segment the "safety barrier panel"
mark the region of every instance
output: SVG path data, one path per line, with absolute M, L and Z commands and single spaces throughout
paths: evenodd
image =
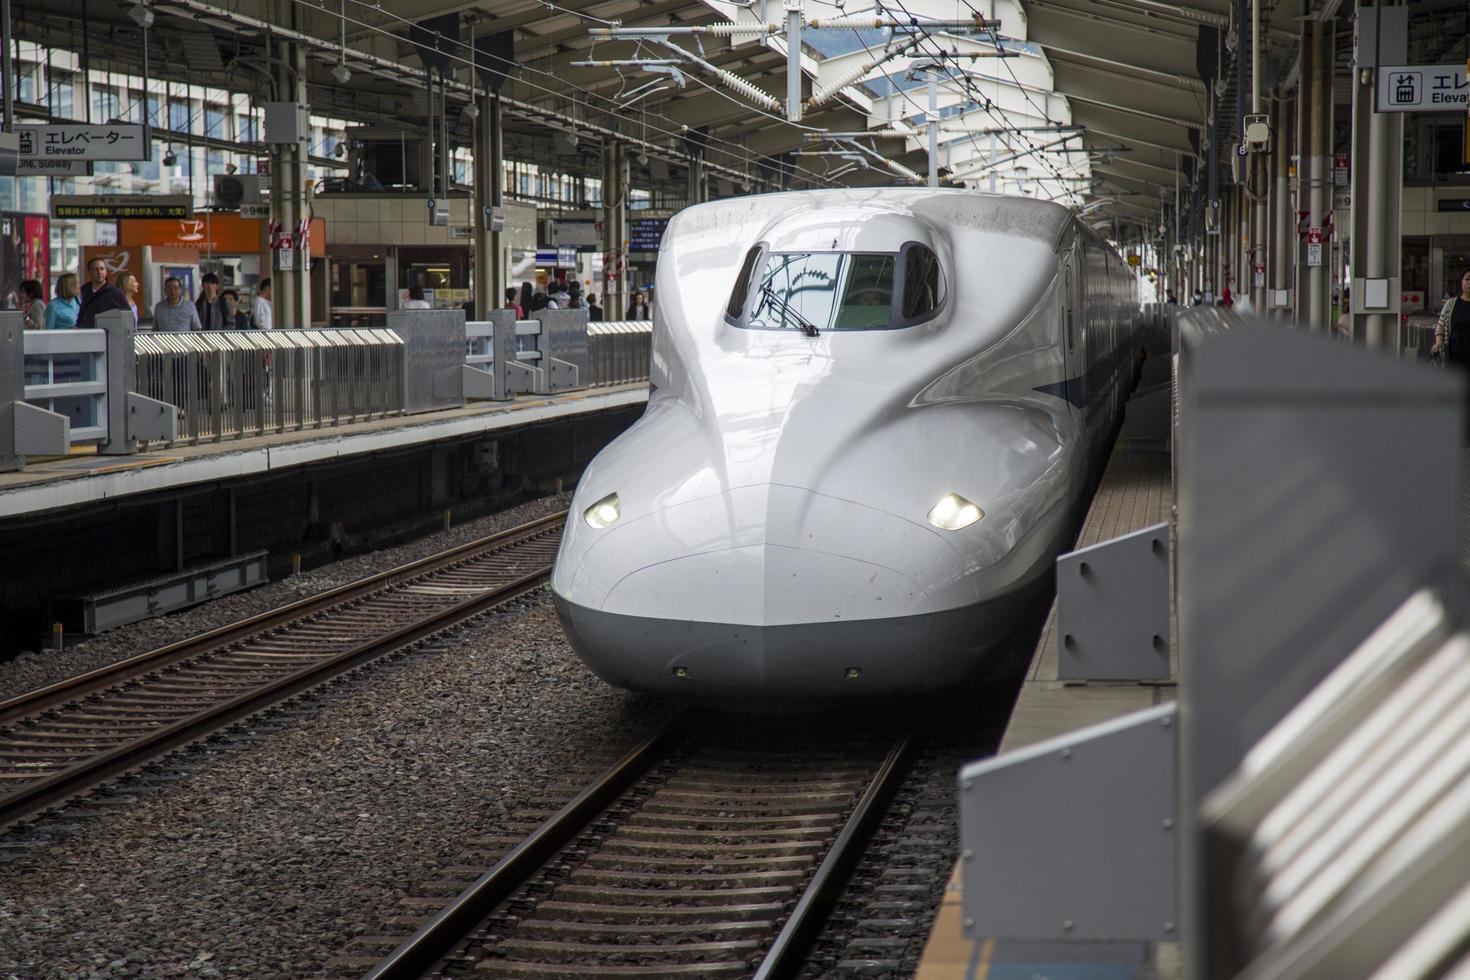
M 173 439 L 177 434 L 176 410 L 172 404 L 152 399 L 135 391 L 136 365 L 133 353 L 136 325 L 131 312 L 113 311 L 97 317 L 97 329 L 58 331 L 24 330 L 19 313 L 0 312 L 0 470 L 22 469 L 27 455 L 64 455 L 76 444 L 95 444 L 99 454 L 113 455 L 134 453 L 142 442 Z
M 174 442 L 188 444 L 344 424 L 399 414 L 403 411 L 404 341 L 390 329 L 331 330 L 234 331 L 142 334 L 136 336 L 137 392 L 178 407 L 181 428 Z
M 24 399 L 32 405 L 68 417 L 71 444 L 105 441 L 108 427 L 107 334 L 101 329 L 81 330 L 27 330 L 24 340 Z
M 536 319 L 516 321 L 510 311 L 496 310 L 485 320 L 465 323 L 464 393 L 467 398 L 509 399 L 523 393 L 546 394 L 583 387 L 616 384 L 647 379 L 652 325 L 646 321 L 586 322 L 584 310 L 551 310 L 538 313 Z
M 1470 584 L 1460 566 L 1458 458 L 1465 379 L 1274 322 L 1201 309 L 1184 315 L 1175 327 L 1174 487 L 1177 512 L 1179 700 L 967 767 L 959 775 L 966 934 L 1052 941 L 1141 939 L 1181 942 L 1187 980 L 1462 977 L 1470 965 Z

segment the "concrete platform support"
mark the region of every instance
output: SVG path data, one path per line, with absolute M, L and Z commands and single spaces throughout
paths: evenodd
M 508 263 L 503 252 L 502 233 L 493 229 L 487 209 L 499 209 L 503 204 L 503 120 L 501 100 L 498 94 L 486 92 L 475 96 L 479 111 L 474 123 L 475 227 L 475 309 L 477 319 L 486 320 L 490 311 L 501 307 L 506 283 L 505 277 Z

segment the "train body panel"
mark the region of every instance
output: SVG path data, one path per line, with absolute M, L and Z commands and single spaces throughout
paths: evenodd
M 1015 597 L 1045 576 L 1070 524 L 1103 428 L 1115 418 L 1129 329 L 1120 311 L 1097 312 L 1087 280 L 1116 300 L 1119 286 L 1084 269 L 1088 237 L 1064 209 L 1042 203 L 970 193 L 890 190 L 795 192 L 691 207 L 671 221 L 660 258 L 649 410 L 597 457 L 579 485 L 553 577 L 553 593 L 575 650 L 602 676 L 635 687 L 721 697 L 873 693 L 946 684 L 980 664 L 1013 624 Z M 984 517 L 951 529 L 936 524 L 931 511 L 951 493 L 977 505 Z M 610 521 L 588 512 L 616 495 Z

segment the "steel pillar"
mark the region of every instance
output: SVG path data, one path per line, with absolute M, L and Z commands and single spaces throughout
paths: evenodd
M 1354 339 L 1365 342 L 1370 347 L 1397 351 L 1402 346 L 1398 320 L 1401 259 L 1400 223 L 1402 187 L 1403 114 L 1374 112 L 1377 67 L 1372 64 L 1355 65 L 1352 108 L 1353 130 L 1351 188 L 1351 261 L 1353 292 L 1351 307 Z M 1388 280 L 1388 308 L 1380 306 L 1369 312 L 1363 312 L 1367 299 L 1364 280 Z M 1382 55 L 1377 42 L 1372 49 Z
M 606 319 L 621 319 L 628 304 L 626 206 L 629 170 L 623 143 L 610 139 L 603 147 L 603 190 L 602 194 L 604 267 L 604 306 Z
M 271 214 L 285 233 L 293 233 L 311 218 L 306 169 L 307 148 L 298 142 L 291 144 L 275 144 L 271 146 Z M 275 269 L 261 273 L 271 278 L 274 327 L 279 328 L 306 328 L 311 326 L 310 295 L 310 249 L 293 249 L 291 269 Z M 281 101 L 307 104 L 305 50 L 295 43 L 283 41 L 278 43 L 274 68 L 278 96 Z M 280 17 L 276 22 L 288 26 L 295 26 L 295 5 L 286 1 L 278 5 Z M 272 254 L 279 257 L 284 254 L 283 250 Z
M 1270 288 L 1274 291 L 1286 290 L 1289 301 L 1291 294 L 1296 240 L 1289 172 L 1294 121 L 1293 106 L 1295 100 L 1283 98 L 1279 95 L 1274 101 L 1273 142 L 1274 185 L 1271 206 L 1272 227 L 1270 255 Z M 1289 319 L 1293 315 L 1289 306 L 1279 314 Z
M 1322 229 L 1331 208 L 1329 184 L 1331 178 L 1332 74 L 1333 64 L 1328 25 L 1314 19 L 1309 26 L 1312 56 L 1309 93 L 1310 97 L 1308 195 L 1309 227 Z M 1306 322 L 1312 330 L 1331 330 L 1331 243 L 1324 234 L 1319 263 L 1307 267 L 1308 299 L 1306 310 Z
M 485 92 L 476 95 L 479 112 L 474 124 L 475 234 L 475 307 L 477 319 L 486 320 L 490 311 L 500 307 L 506 284 L 507 268 L 501 232 L 492 231 L 487 210 L 502 208 L 503 201 L 503 119 L 500 95 Z

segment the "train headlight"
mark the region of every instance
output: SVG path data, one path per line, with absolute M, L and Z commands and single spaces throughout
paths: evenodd
M 593 503 L 584 513 L 584 519 L 589 526 L 595 529 L 602 529 L 614 523 L 620 516 L 620 506 L 619 499 L 616 493 L 612 493 Z
M 927 518 L 931 524 L 941 529 L 953 531 L 969 526 L 984 517 L 984 512 L 979 506 L 958 494 L 951 492 L 942 497 L 928 513 Z

